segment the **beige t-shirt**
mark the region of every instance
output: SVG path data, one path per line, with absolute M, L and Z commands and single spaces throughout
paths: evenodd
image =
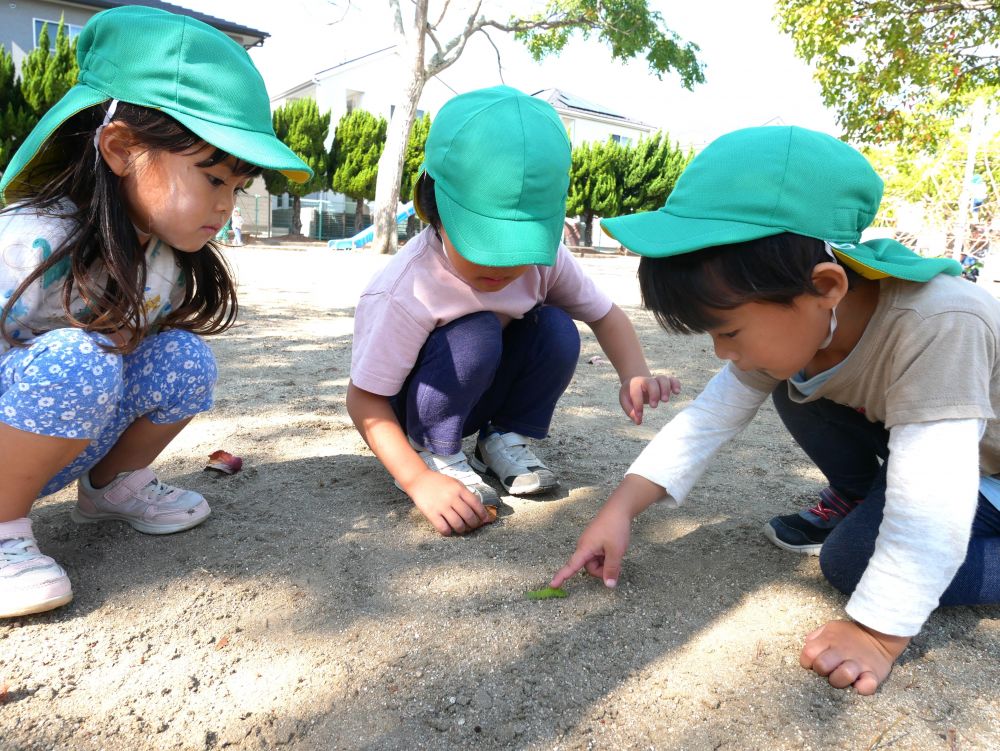
M 1000 471 L 1000 303 L 983 288 L 959 278 L 940 275 L 923 284 L 894 279 L 882 279 L 878 305 L 859 342 L 837 371 L 810 396 L 804 396 L 789 383 L 789 398 L 799 404 L 823 398 L 858 409 L 873 421 L 883 422 L 890 429 L 897 425 L 966 418 L 986 419 L 986 429 L 980 444 L 980 472 L 991 475 Z M 754 389 L 770 392 L 779 382 L 761 371 L 741 372 L 729 366 L 741 381 Z

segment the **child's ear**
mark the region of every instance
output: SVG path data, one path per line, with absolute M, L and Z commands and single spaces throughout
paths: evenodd
M 825 303 L 831 307 L 836 307 L 848 292 L 848 281 L 846 273 L 841 265 L 833 262 L 822 262 L 815 266 L 812 273 L 812 283 L 819 292 Z
M 133 154 L 136 149 L 136 143 L 129 129 L 123 122 L 112 122 L 102 129 L 98 143 L 98 147 L 104 160 L 115 175 L 122 177 L 128 174 L 132 168 Z

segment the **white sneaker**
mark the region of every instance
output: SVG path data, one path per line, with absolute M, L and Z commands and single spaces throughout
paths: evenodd
M 411 441 L 410 444 L 428 467 L 432 470 L 457 479 L 479 498 L 480 502 L 485 506 L 498 506 L 500 502 L 497 492 L 484 481 L 482 477 L 471 468 L 465 454 L 461 451 L 452 455 L 443 455 L 435 454 Z M 399 484 L 395 483 L 398 489 Z
M 543 492 L 557 487 L 559 483 L 553 472 L 539 459 L 533 453 L 528 446 L 529 439 L 516 432 L 491 433 L 485 440 L 478 440 L 471 466 L 479 472 L 487 472 L 497 478 L 508 492 L 514 495 L 528 495 Z
M 0 618 L 9 618 L 47 611 L 63 605 L 72 600 L 71 584 L 65 572 L 52 558 L 41 553 L 38 548 L 32 530 L 32 522 L 26 517 L 0 524 Z
M 212 512 L 203 496 L 196 492 L 174 487 L 160 482 L 149 468 L 119 474 L 108 486 L 96 489 L 91 485 L 88 472 L 79 479 L 77 504 L 71 512 L 71 518 L 78 523 L 89 523 L 111 519 L 125 521 L 138 531 L 148 534 L 168 534 L 188 529 L 202 523 Z

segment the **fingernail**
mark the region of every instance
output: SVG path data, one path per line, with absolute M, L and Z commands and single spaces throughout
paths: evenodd
M 606 587 L 613 588 L 617 585 L 617 580 L 615 579 L 610 579 L 610 578 L 605 580 Z

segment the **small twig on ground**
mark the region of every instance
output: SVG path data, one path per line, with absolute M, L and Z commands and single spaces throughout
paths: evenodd
M 892 730 L 903 720 L 904 716 L 900 715 L 894 722 L 879 733 L 868 747 L 868 751 L 874 751 L 882 745 L 883 740 L 888 733 Z M 886 746 L 890 745 L 904 736 L 900 736 L 889 741 Z

